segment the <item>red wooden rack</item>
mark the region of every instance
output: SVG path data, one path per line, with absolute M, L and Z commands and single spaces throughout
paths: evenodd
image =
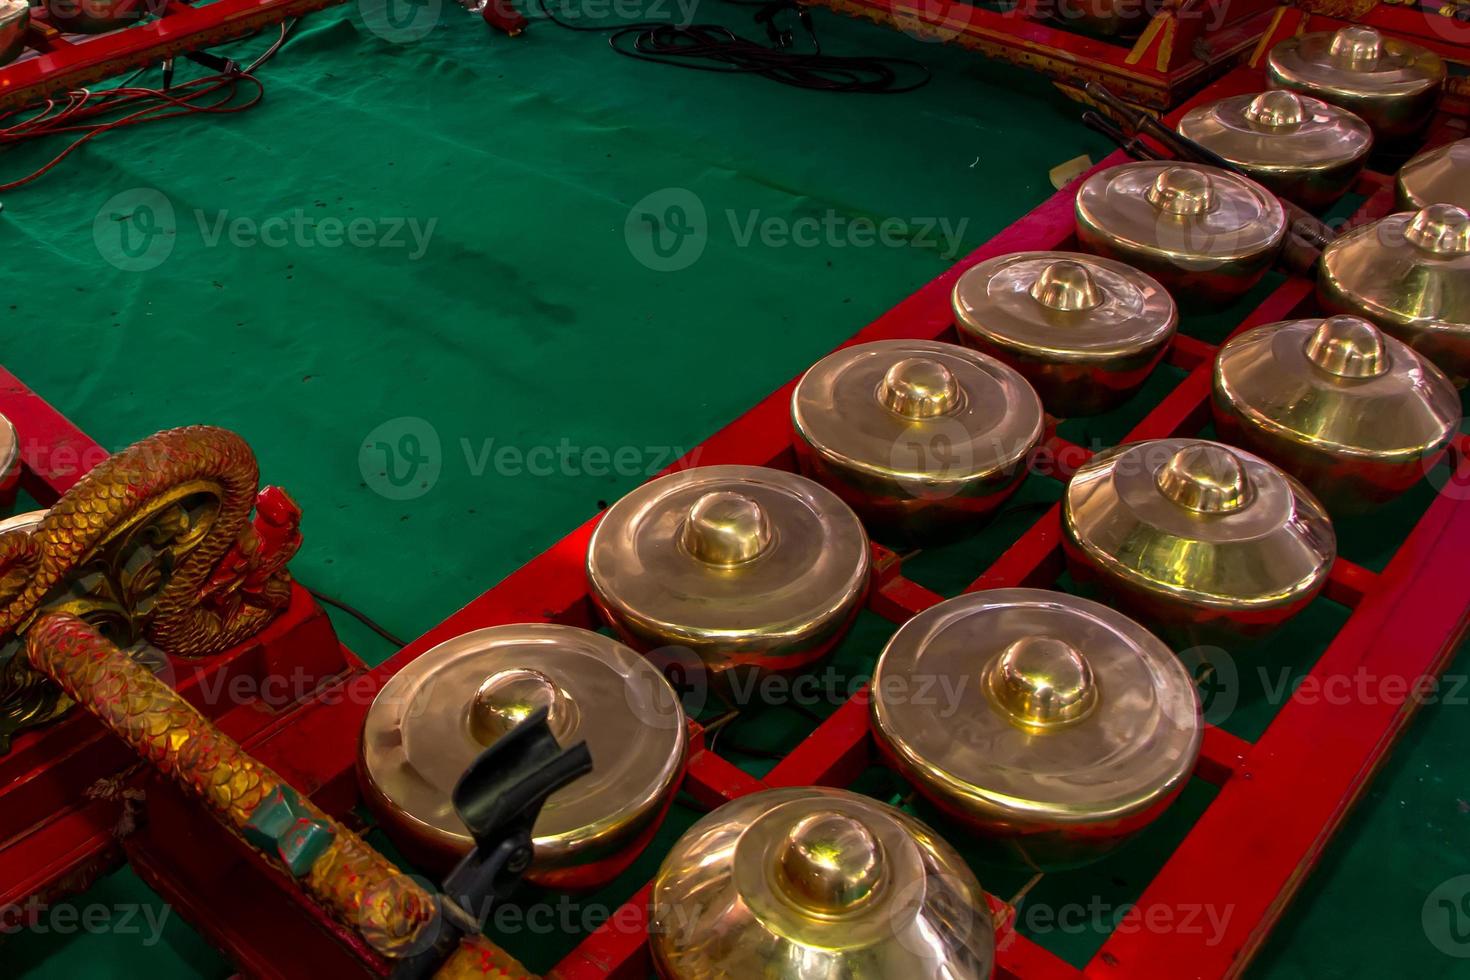
M 1167 109 L 1227 70 L 1258 41 L 1279 8 L 1274 0 L 1180 0 L 1147 4 L 1154 12 L 1135 39 L 1105 38 L 1070 28 L 1065 18 L 1054 16 L 1061 5 L 1057 0 L 1017 0 L 999 4 L 960 0 L 812 0 L 838 12 L 893 27 L 923 39 L 950 42 L 1048 76 L 1065 89 L 1078 90 L 1088 81 L 1101 82 L 1132 102 Z
M 168 58 L 245 37 L 270 25 L 341 2 L 337 0 L 216 0 L 195 4 L 174 0 L 162 0 L 153 19 L 99 35 L 64 34 L 42 19 L 33 19 L 24 37 L 25 50 L 14 62 L 0 67 L 0 109 L 14 108 L 149 66 L 157 65 Z
M 999 940 L 999 975 L 1024 980 L 1179 977 L 1184 963 L 1192 976 L 1221 977 L 1240 974 L 1314 865 L 1419 703 L 1412 693 L 1438 674 L 1470 625 L 1470 577 L 1464 574 L 1464 555 L 1470 546 L 1470 439 L 1455 442 L 1445 491 L 1436 495 L 1380 572 L 1340 559 L 1332 571 L 1326 596 L 1350 612 L 1309 672 L 1316 685 L 1364 674 L 1379 678 L 1384 696 L 1346 704 L 1292 696 L 1254 742 L 1210 726 L 1196 774 L 1218 791 L 1122 921 L 1082 970 L 1003 923 Z M 121 844 L 134 869 L 250 976 L 386 975 L 389 965 L 300 897 L 294 887 L 180 794 L 159 780 L 148 779 L 146 821 Z M 319 669 L 335 678 L 298 705 L 237 707 L 220 720 L 253 753 L 334 814 L 349 815 L 360 803 L 354 768 L 361 722 L 373 695 L 397 669 L 439 642 L 476 628 L 512 622 L 549 621 L 585 627 L 598 625 L 584 578 L 584 555 L 596 517 L 378 667 L 369 670 L 325 635 L 297 653 L 325 659 Z M 866 694 L 859 691 L 758 779 L 738 767 L 695 730 L 683 793 L 699 807 L 709 808 L 767 786 L 848 785 L 880 761 L 869 732 Z M 981 260 L 1017 251 L 1073 249 L 1073 183 L 852 338 L 851 343 L 897 338 L 954 339 L 948 295 L 958 275 Z M 588 934 L 552 973 L 563 980 L 645 977 L 650 971 L 643 932 L 650 889 L 646 885 L 602 927 Z M 793 380 L 690 453 L 700 465 L 735 463 L 794 468 L 787 411 Z M 1209 419 L 1210 367 L 1216 346 L 1181 333 L 1166 358 L 1185 377 L 1125 436 L 1127 441 L 1198 433 Z M 1054 584 L 1063 568 L 1059 511 L 1053 505 L 968 585 L 968 590 Z M 84 458 L 96 447 L 16 381 L 4 375 L 0 406 L 27 438 L 46 446 L 70 446 Z M 905 557 L 877 547 L 870 610 L 897 625 L 942 598 L 905 574 Z M 1317 312 L 1311 280 L 1290 277 L 1238 323 L 1237 330 Z M 1220 936 L 1145 929 L 1155 910 L 1213 906 L 1232 910 Z M 1065 480 L 1089 455 L 1089 450 L 1052 434 L 1046 445 L 1048 465 L 1031 480 Z M 1356 188 L 1366 200 L 1351 220 L 1369 221 L 1392 209 L 1391 180 L 1370 171 Z M 1212 85 L 1197 101 L 1260 87 L 1260 71 L 1243 67 Z M 52 495 L 76 477 L 29 465 L 26 483 Z M 204 669 L 247 659 L 237 651 Z M 85 719 L 73 718 L 64 723 L 92 735 Z M 58 728 L 31 736 L 67 741 Z M 76 809 L 85 829 L 89 802 Z M 1123 162 L 1117 153 L 1098 166 Z M 1457 135 L 1442 126 L 1437 139 Z

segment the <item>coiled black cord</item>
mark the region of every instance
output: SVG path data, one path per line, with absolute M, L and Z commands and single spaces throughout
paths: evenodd
M 761 3 L 755 19 L 766 26 L 770 46 L 741 36 L 721 25 L 695 24 L 684 26 L 661 22 L 641 22 L 611 26 L 578 26 L 557 16 L 544 0 L 537 0 L 546 18 L 564 29 L 580 32 L 610 33 L 609 44 L 619 55 L 645 61 L 705 72 L 758 75 L 787 86 L 816 91 L 867 94 L 899 94 L 913 91 L 927 84 L 931 77 L 924 64 L 910 59 L 875 56 L 835 56 L 822 53 L 808 10 L 794 0 L 776 0 Z M 775 17 L 789 8 L 802 26 L 812 50 L 803 52 L 792 50 L 794 32 L 777 28 Z M 733 0 L 739 6 L 757 6 Z

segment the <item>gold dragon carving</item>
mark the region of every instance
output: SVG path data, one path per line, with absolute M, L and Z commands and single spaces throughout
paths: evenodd
M 0 753 L 15 732 L 53 720 L 72 706 L 71 699 L 27 663 L 20 651 L 26 631 L 42 612 L 66 612 L 81 618 L 123 649 L 149 644 L 173 656 L 194 657 L 217 653 L 257 633 L 289 603 L 292 585 L 285 565 L 300 545 L 299 509 L 286 493 L 270 486 L 258 493 L 258 466 L 244 439 L 223 428 L 192 426 L 160 432 L 101 462 L 61 497 L 35 527 L 0 533 Z

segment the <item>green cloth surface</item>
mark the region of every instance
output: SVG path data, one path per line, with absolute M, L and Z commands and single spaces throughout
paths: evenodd
M 305 510 L 305 543 L 292 568 L 304 583 L 356 605 L 405 638 L 426 630 L 945 269 L 955 259 L 929 229 L 942 218 L 967 253 L 1050 194 L 1048 168 L 1084 152 L 1098 158 L 1109 148 L 1074 121 L 1079 111 L 1037 77 L 873 26 L 815 13 L 827 51 L 915 56 L 931 66 L 935 82 L 916 94 L 882 98 L 801 93 L 763 80 L 683 72 L 614 57 L 602 37 L 540 25 L 510 42 L 447 2 L 426 20 L 387 29 L 381 0 L 313 15 L 263 74 L 268 101 L 245 115 L 142 127 L 96 140 L 39 183 L 4 198 L 0 236 L 7 257 L 4 364 L 110 450 L 167 426 L 208 421 L 240 431 L 257 451 L 264 479 L 288 488 Z M 1370 790 L 1252 970 L 1261 977 L 1470 976 L 1470 963 L 1437 950 L 1420 916 L 1432 889 L 1468 869 L 1464 704 L 1429 707 Z M 227 977 L 232 968 L 125 870 L 67 905 L 104 911 L 110 926 L 23 932 L 0 944 L 0 976 Z M 1210 795 L 1192 788 L 1169 826 L 1097 869 L 1047 876 L 1047 903 L 1133 896 Z M 698 213 L 706 212 L 702 251 L 678 271 L 661 271 L 645 214 L 665 221 L 663 245 Z M 636 888 L 695 811 L 679 806 L 656 846 L 606 897 Z M 781 751 L 813 723 L 744 725 L 743 747 Z M 868 666 L 889 627 L 868 617 L 840 654 Z M 393 651 L 352 620 L 333 614 L 343 639 L 373 663 Z M 518 938 L 512 948 L 543 970 L 572 938 Z M 0 162 L 6 176 L 28 172 L 57 150 L 53 144 L 8 150 Z M 1035 935 L 1074 962 L 1084 960 L 1103 935 Z M 696 12 L 753 35 L 748 9 L 715 3 Z M 804 218 L 818 240 L 784 244 L 768 235 Z M 866 244 L 884 219 L 899 219 L 889 245 Z M 1017 884 L 981 868 L 982 878 L 1005 897 Z M 404 222 L 432 231 L 418 255 Z M 361 245 L 331 243 L 357 220 Z M 1026 493 L 1042 504 L 1055 490 L 1035 481 Z M 246 59 L 265 46 L 264 36 L 231 52 Z

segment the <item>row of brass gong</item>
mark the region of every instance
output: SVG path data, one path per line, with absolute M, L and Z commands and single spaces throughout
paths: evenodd
M 903 545 L 953 540 L 977 529 L 1023 482 L 1050 415 L 1066 418 L 1105 412 L 1132 396 L 1161 360 L 1178 325 L 1177 304 L 1227 303 L 1253 287 L 1276 260 L 1289 230 L 1279 196 L 1320 211 L 1350 188 L 1372 150 L 1419 137 L 1434 112 L 1445 69 L 1433 53 L 1360 26 L 1286 40 L 1270 54 L 1271 91 L 1225 99 L 1186 114 L 1177 129 L 1250 176 L 1195 164 L 1149 161 L 1114 166 L 1087 179 L 1076 197 L 1077 240 L 1092 253 L 1026 252 L 985 260 L 960 275 L 951 294 L 959 344 L 897 340 L 845 347 L 809 368 L 791 396 L 793 439 L 802 475 L 756 466 L 710 466 L 673 473 L 638 488 L 608 509 L 590 541 L 586 567 L 592 598 L 617 637 L 548 623 L 501 626 L 463 634 L 424 653 L 387 682 L 365 720 L 359 767 L 367 799 L 396 843 L 426 870 L 445 871 L 473 845 L 449 800 L 454 784 L 480 751 L 540 707 L 561 742 L 587 741 L 595 769 L 551 798 L 536 824 L 533 881 L 569 891 L 603 886 L 628 867 L 658 829 L 684 774 L 688 724 L 679 698 L 655 662 L 691 666 L 717 690 L 737 673 L 798 673 L 827 655 L 852 623 L 869 588 L 870 538 Z M 1338 235 L 1320 258 L 1317 296 L 1332 316 L 1258 326 L 1225 343 L 1214 360 L 1212 408 L 1220 442 L 1185 437 L 1132 443 L 1095 454 L 1069 481 L 1061 501 L 1066 558 L 1074 579 L 1113 605 L 1042 589 L 991 589 L 940 602 L 900 626 L 879 657 L 871 682 L 871 727 L 883 756 L 941 811 L 1031 868 L 1061 867 L 1099 857 L 1158 817 L 1190 777 L 1204 730 L 1192 677 L 1167 645 L 1238 641 L 1277 628 L 1319 594 L 1337 552 L 1331 516 L 1366 511 L 1407 491 L 1442 458 L 1458 424 L 1470 358 L 1470 139 L 1419 155 L 1398 172 L 1399 213 Z M 696 823 L 668 854 L 655 880 L 650 948 L 665 977 L 990 977 L 994 928 L 976 875 L 950 846 L 909 814 L 849 791 L 808 787 L 764 790 L 723 806 Z M 0 49 L 16 21 L 26 5 L 0 1 Z
M 636 489 L 606 511 L 590 542 L 586 565 L 592 599 L 618 638 L 549 623 L 493 627 L 454 638 L 413 661 L 386 685 L 365 723 L 360 767 L 370 803 L 401 847 L 429 869 L 444 869 L 472 845 L 450 804 L 450 788 L 481 748 L 541 706 L 561 740 L 587 740 L 595 771 L 553 797 L 537 823 L 534 881 L 566 890 L 601 886 L 625 869 L 657 829 L 684 772 L 687 723 L 678 697 L 652 661 L 696 664 L 715 686 L 738 672 L 789 673 L 809 667 L 832 649 L 860 610 L 869 582 L 870 538 L 902 544 L 952 540 L 976 528 L 1019 488 L 1050 414 L 1065 418 L 1110 410 L 1134 393 L 1162 358 L 1178 323 L 1175 299 L 1208 304 L 1238 298 L 1270 268 L 1287 229 L 1277 193 L 1319 210 L 1349 188 L 1375 141 L 1421 133 L 1443 80 L 1443 66 L 1429 52 L 1352 27 L 1286 41 L 1270 58 L 1274 90 L 1195 109 L 1178 128 L 1258 179 L 1204 166 L 1148 161 L 1094 174 L 1076 196 L 1077 238 L 1092 253 L 1028 252 L 981 261 L 958 277 L 951 300 L 960 344 L 895 339 L 843 348 L 809 368 L 792 393 L 791 419 L 801 474 L 754 466 L 708 466 L 670 474 Z M 1465 141 L 1418 157 L 1399 176 L 1403 212 L 1337 237 L 1321 258 L 1320 300 L 1335 316 L 1262 325 L 1225 343 L 1214 362 L 1212 407 L 1220 442 L 1181 437 L 1128 444 L 1096 454 L 1069 481 L 1062 500 L 1065 551 L 1073 577 L 1113 605 L 1037 588 L 982 591 L 941 602 L 902 625 L 884 648 L 871 681 L 871 727 L 883 755 L 937 808 L 1034 868 L 1060 867 L 1098 857 L 1159 816 L 1190 778 L 1204 729 L 1193 678 L 1166 644 L 1233 641 L 1278 627 L 1319 594 L 1337 553 L 1331 515 L 1364 511 L 1404 493 L 1441 458 L 1460 421 L 1458 382 L 1470 373 L 1470 200 Z M 993 926 L 976 876 L 949 845 L 906 813 L 854 793 L 819 787 L 759 791 L 707 814 L 674 845 L 655 881 L 650 943 L 666 977 L 990 976 Z

